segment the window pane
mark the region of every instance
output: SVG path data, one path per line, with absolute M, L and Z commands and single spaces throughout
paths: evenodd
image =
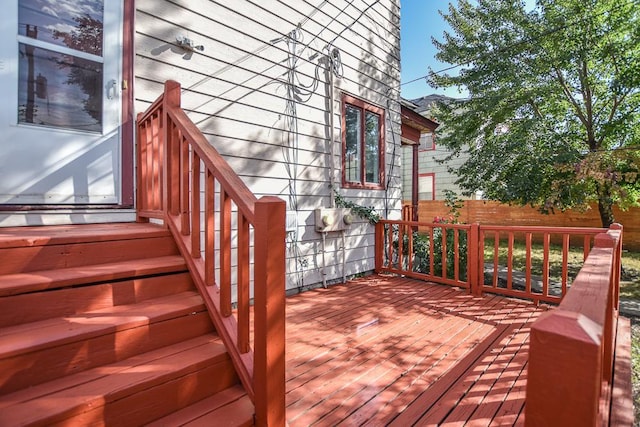
M 346 105 L 346 111 L 345 118 L 346 126 L 345 157 L 344 161 L 345 165 L 345 179 L 349 182 L 361 182 L 361 147 L 360 143 L 361 139 L 361 110 L 350 105 Z
M 425 133 L 420 135 L 419 147 L 420 149 L 429 150 L 433 149 L 433 134 L 429 133 Z
M 434 175 L 427 175 L 425 176 L 420 176 L 418 184 L 419 192 L 419 200 L 434 200 L 433 188 L 434 182 L 433 183 Z
M 95 55 L 102 56 L 103 38 L 103 0 L 19 0 L 19 34 L 28 37 L 33 38 Z
M 102 64 L 88 60 L 58 53 L 52 51 L 23 44 L 19 44 L 19 81 L 18 122 L 54 127 L 69 128 L 78 130 L 102 132 L 102 89 L 103 83 Z
M 380 119 L 379 115 L 371 112 L 366 112 L 365 141 L 365 164 L 366 182 L 379 184 L 380 182 L 379 168 L 380 164 Z

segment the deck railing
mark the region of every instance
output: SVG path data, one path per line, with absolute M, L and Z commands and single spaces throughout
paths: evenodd
M 472 241 L 471 237 L 473 226 L 464 224 L 428 223 L 422 223 L 407 221 L 380 220 L 376 225 L 376 273 L 392 273 L 423 280 L 428 280 L 470 289 L 470 280 L 473 261 L 468 255 L 467 242 Z
M 607 230 L 602 228 L 584 228 L 517 226 L 500 226 L 482 225 L 478 227 L 479 249 L 478 262 L 480 275 L 477 282 L 476 294 L 486 292 L 508 296 L 529 299 L 536 303 L 540 302 L 559 303 L 567 293 L 568 287 L 584 263 L 593 245 L 595 236 Z M 514 269 L 515 241 L 524 242 L 524 270 L 519 272 Z M 534 260 L 533 251 L 541 251 L 541 258 L 536 266 L 540 274 L 533 274 Z M 569 259 L 576 251 L 581 253 L 577 259 Z M 552 258 L 561 258 L 557 261 L 552 262 Z
M 558 303 L 558 307 L 543 314 L 531 327 L 525 418 L 527 425 L 569 425 L 592 426 L 609 424 L 618 314 L 622 245 L 622 227 L 615 223 L 610 229 L 490 226 L 411 222 L 381 220 L 376 227 L 376 272 L 390 273 L 462 287 L 477 295 L 488 292 L 540 302 Z M 524 271 L 519 272 L 514 269 L 515 241 L 524 242 Z M 539 278 L 532 274 L 534 245 L 537 252 L 542 252 Z M 555 262 L 556 274 L 551 280 L 551 255 L 554 247 L 562 260 Z M 580 259 L 571 261 L 569 253 L 575 254 L 577 245 Z
M 614 226 L 607 233 L 596 236 L 594 248 L 590 252 L 570 291 L 557 309 L 544 313 L 531 327 L 525 413 L 526 425 L 535 426 L 541 425 L 558 426 L 570 425 L 591 426 L 609 425 L 611 398 L 617 329 L 622 241 L 622 227 Z
M 162 95 L 137 119 L 137 150 L 138 216 L 141 221 L 161 219 L 173 234 L 204 300 L 217 330 L 226 345 L 241 381 L 255 405 L 257 425 L 285 425 L 284 321 L 285 275 L 285 202 L 275 197 L 256 198 L 183 111 L 180 105 L 181 88 L 177 82 L 167 81 Z M 250 304 L 254 304 L 253 325 L 251 325 Z
M 536 302 L 559 303 L 566 294 L 572 280 L 582 266 L 592 246 L 596 235 L 607 230 L 600 228 L 569 228 L 547 227 L 493 226 L 473 224 L 456 224 L 444 222 L 431 223 L 382 220 L 377 223 L 376 236 L 376 272 L 391 273 L 465 288 L 478 295 L 486 292 L 527 299 Z M 519 270 L 515 267 L 517 255 L 525 258 L 518 263 L 524 266 Z M 516 242 L 520 242 L 524 255 L 516 251 Z M 577 251 L 581 252 L 578 259 L 570 259 Z M 534 252 L 542 253 L 538 260 Z M 537 274 L 531 273 L 536 266 Z

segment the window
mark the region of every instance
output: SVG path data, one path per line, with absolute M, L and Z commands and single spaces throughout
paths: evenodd
M 100 133 L 103 129 L 103 66 L 104 62 L 103 43 L 104 17 L 103 0 L 80 0 L 72 2 L 52 2 L 40 0 L 20 0 L 18 11 L 19 72 L 18 91 L 18 122 L 31 125 L 53 127 Z
M 343 95 L 342 128 L 343 150 L 343 186 L 349 188 L 359 188 L 384 189 L 384 113 L 383 109 L 368 104 L 355 98 Z
M 419 142 L 419 150 L 424 151 L 430 151 L 435 150 L 435 134 L 431 132 L 429 132 L 421 134 Z
M 418 196 L 419 200 L 435 200 L 435 173 L 425 173 L 419 175 L 418 180 Z

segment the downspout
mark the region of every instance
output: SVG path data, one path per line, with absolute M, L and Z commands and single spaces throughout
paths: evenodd
M 412 149 L 412 206 L 411 221 L 418 221 L 418 203 L 419 191 L 418 187 L 419 183 L 418 176 L 419 169 L 418 154 L 418 145 L 413 145 Z
M 342 284 L 346 283 L 346 234 L 345 230 L 341 230 L 342 244 Z
M 325 256 L 326 250 L 326 232 L 321 232 L 322 238 L 322 274 L 322 282 L 323 288 L 327 289 L 326 272 L 326 260 Z
M 329 120 L 330 158 L 329 166 L 330 168 L 330 207 L 335 208 L 336 207 L 334 190 L 335 192 L 335 161 L 334 154 L 335 150 L 334 145 L 335 145 L 334 132 L 335 134 L 334 125 L 335 102 L 334 79 L 334 65 L 332 55 L 332 45 L 329 45 L 329 53 L 327 57 L 328 61 L 329 71 L 330 106 L 329 111 L 330 115 Z

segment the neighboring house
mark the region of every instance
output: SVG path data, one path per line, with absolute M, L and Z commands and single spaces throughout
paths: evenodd
M 418 204 L 419 200 L 429 199 L 429 195 L 424 194 L 425 191 L 432 191 L 433 187 L 433 181 L 425 182 L 425 175 L 419 173 L 420 163 L 420 152 L 425 140 L 434 140 L 435 132 L 439 124 L 432 120 L 416 112 L 417 106 L 409 101 L 401 99 L 402 133 L 402 139 L 403 165 L 402 169 L 403 179 L 403 202 L 405 206 L 408 205 L 412 208 L 408 214 L 403 207 L 403 219 L 410 219 L 417 222 Z
M 399 218 L 401 206 L 399 67 L 399 0 L 384 0 L 369 4 L 361 1 L 333 0 L 321 2 L 285 1 L 114 1 L 86 0 L 72 1 L 12 0 L 5 5 L 1 29 L 4 42 L 0 48 L 0 94 L 4 100 L 0 114 L 4 145 L 0 163 L 0 226 L 127 221 L 135 221 L 134 176 L 134 118 L 161 94 L 165 80 L 173 79 L 182 84 L 182 107 L 256 195 L 276 195 L 287 201 L 288 244 L 287 289 L 293 290 L 374 269 L 373 226 L 359 219 L 346 230 L 344 241 L 340 232 L 327 233 L 325 240 L 315 229 L 315 209 L 334 206 L 333 190 L 354 204 L 374 207 L 384 217 Z
M 463 152 L 457 157 L 445 163 L 437 161 L 447 157 L 451 152 L 447 149 L 438 145 L 435 133 L 426 133 L 421 138 L 418 152 L 418 194 L 419 200 L 443 200 L 446 190 L 452 191 L 462 198 L 469 198 L 463 196 L 460 187 L 455 184 L 457 177 L 455 173 L 450 172 L 449 168 L 456 169 L 466 161 L 466 156 Z M 431 113 L 435 103 L 439 101 L 447 101 L 453 99 L 442 95 L 433 94 L 408 101 L 415 106 L 414 111 L 426 117 L 433 117 Z M 407 203 L 411 200 L 412 182 L 412 170 L 407 167 L 403 167 L 403 200 Z M 403 165 L 411 164 L 410 161 L 412 154 L 410 149 L 404 148 L 403 153 Z M 480 195 L 475 195 L 470 199 L 478 199 Z M 442 124 L 445 128 L 447 124 Z

